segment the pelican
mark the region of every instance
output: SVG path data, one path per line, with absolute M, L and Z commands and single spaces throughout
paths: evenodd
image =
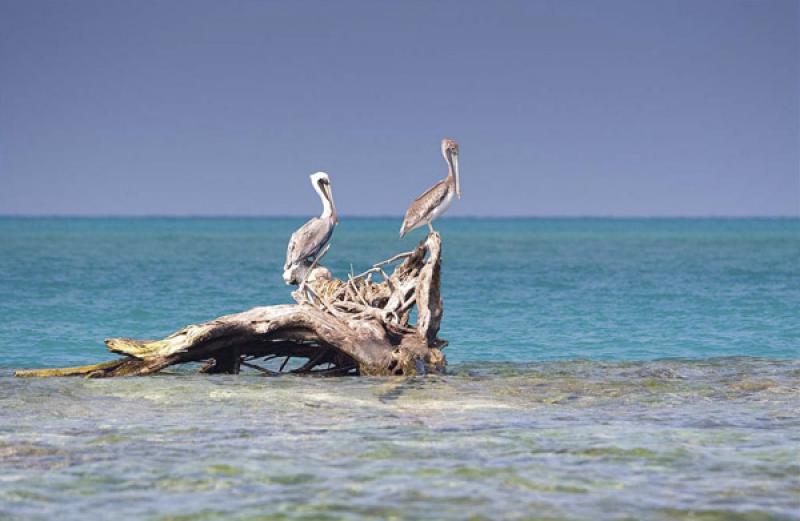
M 311 184 L 321 199 L 323 210 L 320 216 L 311 219 L 300 228 L 292 234 L 288 246 L 283 278 L 287 285 L 299 284 L 308 269 L 329 241 L 338 222 L 337 215 L 332 196 L 330 179 L 325 172 L 316 172 L 310 176 Z
M 430 232 L 434 231 L 431 223 L 448 209 L 455 197 L 461 197 L 458 160 L 459 147 L 455 140 L 446 138 L 442 140 L 441 147 L 442 154 L 448 165 L 448 174 L 446 178 L 440 181 L 416 199 L 407 210 L 400 232 L 401 238 L 410 231 L 427 224 Z

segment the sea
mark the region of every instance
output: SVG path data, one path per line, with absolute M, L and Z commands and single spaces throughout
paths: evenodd
M 800 520 L 800 219 L 449 218 L 434 223 L 443 240 L 442 290 L 445 310 L 440 336 L 447 341 L 448 375 L 405 378 L 262 376 L 256 372 L 208 377 L 182 367 L 144 378 L 14 378 L 13 369 L 82 365 L 114 358 L 103 346 L 104 337 L 160 338 L 186 325 L 257 306 L 291 302 L 281 274 L 288 236 L 305 220 L 293 218 L 38 218 L 0 217 L 0 519 L 305 520 L 329 519 L 556 520 Z M 323 263 L 339 278 L 415 246 L 425 230 L 398 238 L 399 218 L 342 218 Z

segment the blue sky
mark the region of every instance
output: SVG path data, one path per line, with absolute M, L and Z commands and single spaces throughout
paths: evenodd
M 800 215 L 800 107 L 798 2 L 775 0 L 437 2 L 97 1 L 0 0 L 0 213 L 87 215 L 310 215 L 320 208 L 306 176 L 319 169 L 330 173 L 339 212 L 345 215 L 401 215 L 412 199 L 447 173 L 438 141 L 447 135 L 460 141 L 463 197 L 447 215 L 609 215 L 613 216 Z

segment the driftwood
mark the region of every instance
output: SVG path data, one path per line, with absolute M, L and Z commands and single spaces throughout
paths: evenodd
M 161 340 L 106 339 L 105 343 L 110 351 L 124 355 L 121 359 L 88 366 L 54 369 L 19 370 L 16 376 L 75 376 L 98 377 L 141 375 L 153 373 L 177 364 L 201 362 L 200 372 L 237 374 L 242 367 L 254 369 L 265 375 L 277 375 L 286 373 L 326 376 L 361 375 L 409 375 L 444 372 L 446 362 L 441 350 L 447 343 L 437 338 L 443 310 L 440 293 L 441 241 L 439 234 L 433 231 L 412 251 L 398 255 L 377 264 L 362 274 L 348 276 L 347 280 L 331 279 L 329 270 L 317 265 L 322 255 L 309 268 L 297 290 L 291 294 L 297 303 L 256 308 L 203 323 L 187 326 Z M 414 307 L 417 311 L 416 324 L 410 322 Z M 391 276 L 386 272 L 396 263 Z

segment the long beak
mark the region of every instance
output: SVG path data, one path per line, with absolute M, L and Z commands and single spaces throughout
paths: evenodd
M 338 224 L 338 216 L 335 207 L 332 195 L 332 189 L 330 184 L 326 183 L 324 186 L 324 191 L 327 198 L 330 204 L 333 213 L 334 221 Z
M 455 178 L 456 194 L 459 199 L 461 198 L 460 183 L 459 167 L 458 156 L 458 152 L 451 154 L 452 167 L 454 171 Z

